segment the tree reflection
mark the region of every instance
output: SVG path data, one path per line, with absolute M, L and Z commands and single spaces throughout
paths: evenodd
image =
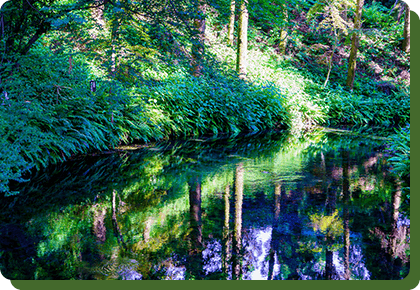
M 232 241 L 231 242 L 231 237 L 229 229 L 230 217 L 230 186 L 228 183 L 225 187 L 225 190 L 223 195 L 224 205 L 224 213 L 223 236 L 223 254 L 222 252 L 223 258 L 222 272 L 226 278 L 227 276 L 228 278 L 228 273 L 231 256 L 230 254 L 231 248 L 230 246 Z
M 386 279 L 400 279 L 409 272 L 409 222 L 401 208 L 404 197 L 401 193 L 401 185 L 389 174 L 380 154 L 354 136 L 346 138 L 322 137 L 312 142 L 306 140 L 293 147 L 275 139 L 253 140 L 245 139 L 246 143 L 197 141 L 184 144 L 175 143 L 131 154 L 117 154 L 74 168 L 57 169 L 44 184 L 38 179 L 29 185 L 27 195 L 9 199 L 1 205 L 2 224 L 0 234 L 0 264 L 9 277 L 24 279 L 179 279 Z M 24 269 L 19 269 L 17 261 L 23 261 Z
M 392 232 L 390 236 L 391 241 L 390 246 L 390 252 L 394 260 L 399 256 L 403 256 L 405 253 L 405 245 L 404 241 L 406 238 L 406 234 L 405 227 L 398 225 L 400 214 L 400 210 L 402 189 L 401 186 L 402 182 L 396 177 L 395 182 L 396 187 L 393 196 L 393 203 L 392 226 Z
M 326 253 L 326 264 L 325 275 L 326 279 L 331 280 L 335 276 L 337 276 L 336 270 L 333 263 L 333 252 L 335 248 L 335 244 L 342 233 L 342 221 L 338 218 L 331 223 L 331 228 L 327 232 L 326 238 L 327 242 Z M 340 181 L 341 176 L 336 173 L 338 168 L 333 163 L 333 168 L 327 170 L 330 179 L 332 180 L 330 185 L 327 188 L 327 201 L 326 214 L 329 216 L 334 216 L 337 211 L 337 205 L 336 207 L 337 199 L 337 193 L 339 189 Z
M 232 279 L 237 280 L 241 279 L 242 273 L 242 260 L 241 256 L 242 242 L 242 214 L 243 194 L 244 176 L 244 172 L 243 163 L 239 163 L 236 168 L 235 177 L 235 215 L 234 224 L 233 241 L 232 264 Z
M 117 239 L 118 243 L 122 245 L 125 249 L 126 247 L 126 245 L 123 238 L 117 219 L 117 214 L 116 197 L 117 193 L 115 189 L 112 192 L 112 222 L 114 234 Z
M 342 151 L 343 169 L 343 180 L 342 184 L 343 200 L 343 209 L 344 231 L 344 245 L 345 243 L 344 252 L 344 271 L 345 269 L 344 277 L 345 281 L 350 279 L 350 261 L 349 263 L 350 255 L 350 223 L 349 219 L 350 215 L 349 213 L 350 191 L 350 182 L 349 159 L 349 152 L 345 150 Z
M 188 276 L 185 278 L 190 279 L 203 279 L 203 262 L 202 255 L 203 247 L 202 224 L 201 194 L 201 178 L 197 176 L 189 180 L 189 193 L 190 215 L 190 227 L 191 231 L 189 237 L 190 243 L 190 247 L 189 251 L 186 265 L 187 271 Z
M 96 237 L 97 242 L 101 244 L 105 242 L 106 238 L 106 228 L 105 224 L 106 208 L 102 206 L 100 205 L 102 204 L 95 204 L 93 207 L 94 216 L 92 217 L 94 218 L 93 225 L 93 232 Z
M 275 183 L 274 200 L 274 216 L 272 230 L 272 234 L 270 246 L 269 263 L 268 275 L 267 280 L 274 280 L 274 270 L 275 258 L 277 254 L 277 249 L 279 249 L 280 238 L 279 227 L 279 220 L 281 208 L 281 186 L 280 182 Z

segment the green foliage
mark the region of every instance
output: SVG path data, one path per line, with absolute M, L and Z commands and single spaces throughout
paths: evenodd
M 340 125 L 360 126 L 367 125 L 376 125 L 388 127 L 403 124 L 409 120 L 409 109 L 410 107 L 409 98 L 405 96 L 398 97 L 397 92 L 388 97 L 372 95 L 368 96 L 355 93 L 348 93 L 343 87 L 337 86 L 332 90 L 328 90 L 324 99 L 319 101 L 318 105 L 322 107 L 326 110 L 329 117 L 327 124 L 335 126 Z
M 396 22 L 389 14 L 389 9 L 379 2 L 375 1 L 370 4 L 366 6 L 363 11 L 363 26 L 366 28 L 377 28 L 384 29 L 391 26 Z
M 375 1 L 370 5 L 366 5 L 363 11 L 362 37 L 360 41 L 359 52 L 363 55 L 366 60 L 371 60 L 379 57 L 389 59 L 390 53 L 395 53 L 395 48 L 400 46 L 403 39 L 403 30 L 404 22 L 402 17 L 399 22 L 391 15 L 389 9 L 384 6 L 380 3 Z
M 161 137 L 161 132 L 157 129 L 151 115 L 142 112 L 146 106 L 145 102 L 140 98 L 132 99 L 127 89 L 117 82 L 106 82 L 98 84 L 98 89 L 96 93 L 90 93 L 88 68 L 81 62 L 76 60 L 72 72 L 68 72 L 68 57 L 55 55 L 43 47 L 39 46 L 26 56 L 19 58 L 20 67 L 18 72 L 14 71 L 10 77 L 2 83 L 2 89 L 8 93 L 8 97 L 0 107 L 2 118 L 0 130 L 2 145 L 1 164 L 6 167 L 2 170 L 1 185 L 2 191 L 7 191 L 7 184 L 9 179 L 20 180 L 22 173 L 34 167 L 39 168 L 48 164 L 65 160 L 75 154 L 85 153 L 112 148 L 123 142 L 128 142 L 134 140 L 148 140 Z
M 287 1 L 282 0 L 273 2 L 264 0 L 251 0 L 249 3 L 249 11 L 251 23 L 254 27 L 265 32 L 265 33 L 269 33 L 272 29 L 280 27 L 281 28 L 286 26 L 287 22 Z
M 8 1 L 1 7 L 2 23 L 2 39 L 5 45 L 0 45 L 0 51 L 4 54 L 5 58 L 13 59 L 14 54 L 27 54 L 32 46 L 47 32 L 58 28 L 74 24 L 82 24 L 86 20 L 80 15 L 80 11 L 85 10 L 92 2 L 88 0 L 72 1 L 61 1 L 54 0 L 48 1 L 48 5 L 42 1 L 35 0 L 33 1 Z
M 318 124 L 336 126 L 347 125 L 356 126 L 371 125 L 387 127 L 409 123 L 409 89 L 398 85 L 390 94 L 382 92 L 368 70 L 356 76 L 355 90 L 349 93 L 342 84 L 342 69 L 333 66 L 331 78 L 333 84 L 325 88 L 320 85 L 326 67 L 314 65 L 313 56 L 304 46 L 308 43 L 331 43 L 331 34 L 315 32 L 315 26 L 323 32 L 331 28 L 346 32 L 347 26 L 340 14 L 345 7 L 353 9 L 354 1 L 323 1 L 314 3 L 305 1 L 252 1 L 250 7 L 250 40 L 248 58 L 248 78 L 246 82 L 239 80 L 233 71 L 236 57 L 233 49 L 224 45 L 219 37 L 228 19 L 230 1 L 219 0 L 209 1 L 207 12 L 205 71 L 201 77 L 195 78 L 189 75 L 192 26 L 188 24 L 197 16 L 195 9 L 198 2 L 183 0 L 172 1 L 166 6 L 159 2 L 141 1 L 135 3 L 130 1 L 108 2 L 102 7 L 105 26 L 100 29 L 90 9 L 81 9 L 90 5 L 89 1 L 80 1 L 76 4 L 70 1 L 51 1 L 51 7 L 43 7 L 39 0 L 32 3 L 41 13 L 36 13 L 20 2 L 5 7 L 6 34 L 9 41 L 8 62 L 2 61 L 0 69 L 2 80 L 0 89 L 8 92 L 8 99 L 2 98 L 0 130 L 2 146 L 1 156 L 0 191 L 8 193 L 8 180 L 21 180 L 24 172 L 67 159 L 74 155 L 104 150 L 133 141 L 147 141 L 176 136 L 193 136 L 226 133 L 253 132 L 276 128 L 292 128 L 296 133 Z M 380 4 L 374 3 L 366 8 L 366 25 L 372 29 L 364 34 L 361 41 L 362 53 L 361 69 L 366 69 L 370 60 L 389 59 L 388 55 L 401 40 L 401 25 L 382 13 L 385 9 Z M 395 65 L 396 61 L 409 68 L 409 57 L 397 53 L 386 65 L 384 76 L 394 78 L 399 72 Z M 275 50 L 282 29 L 287 29 L 289 37 L 289 55 L 278 57 Z M 38 30 L 33 24 L 41 19 L 42 15 L 51 17 L 39 31 L 39 41 L 29 47 L 24 46 Z M 306 24 L 302 12 L 308 12 L 308 19 L 313 19 L 314 27 L 297 30 L 298 25 Z M 25 16 L 29 17 L 28 28 L 13 32 L 10 28 L 24 21 Z M 97 80 L 97 91 L 91 94 L 88 82 L 91 78 Z M 114 53 L 116 74 L 111 73 Z M 22 8 L 22 17 L 16 13 Z
M 23 185 L 25 194 L 17 197 L 13 207 L 2 202 L 2 215 L 7 221 L 1 232 L 6 239 L 14 237 L 4 228 L 11 227 L 9 222 L 25 224 L 22 228 L 28 245 L 36 249 L 31 253 L 22 253 L 17 248 L 2 250 L 2 264 L 5 276 L 17 275 L 21 279 L 117 279 L 119 270 L 124 265 L 142 274 L 145 279 L 168 279 L 168 267 L 183 265 L 191 249 L 186 239 L 190 231 L 189 223 L 190 211 L 188 181 L 192 175 L 202 176 L 201 189 L 202 223 L 203 244 L 223 240 L 224 203 L 221 198 L 227 184 L 233 185 L 236 165 L 241 161 L 246 169 L 244 179 L 244 209 L 256 209 L 243 211 L 243 228 L 274 228 L 274 238 L 281 237 L 281 231 L 296 241 L 293 245 L 289 240 L 272 245 L 287 266 L 304 265 L 325 261 L 325 249 L 336 250 L 342 248 L 343 222 L 349 222 L 350 228 L 363 224 L 362 230 L 356 228 L 361 240 L 371 228 L 387 225 L 380 218 L 383 206 L 390 202 L 389 185 L 380 167 L 366 173 L 365 163 L 381 142 L 371 142 L 353 135 L 342 136 L 323 132 L 309 134 L 300 140 L 296 140 L 295 136 L 276 133 L 249 136 L 228 137 L 220 139 L 206 138 L 183 141 L 158 142 L 131 152 L 117 152 L 103 156 L 91 156 L 82 161 L 76 160 L 55 165 L 35 173 L 31 181 Z M 329 197 L 315 189 L 321 178 L 305 172 L 321 173 L 320 152 L 325 154 L 328 176 L 342 167 L 342 158 L 332 158 L 340 154 L 344 148 L 351 148 L 352 177 L 349 184 L 355 188 L 366 182 L 375 186 L 376 191 L 365 190 L 361 197 L 354 194 L 350 206 L 340 198 L 336 199 L 334 212 L 328 212 L 324 209 L 333 196 L 340 195 L 342 186 L 329 188 Z M 279 221 L 274 220 L 273 205 L 281 201 L 274 198 L 273 190 L 276 183 L 281 182 L 282 194 L 281 213 Z M 124 243 L 119 242 L 114 234 L 112 194 L 117 191 L 116 218 Z M 318 255 L 316 261 L 301 258 L 285 259 L 292 254 L 291 247 L 303 254 L 312 253 Z M 296 207 L 299 215 L 298 229 L 304 228 L 306 234 L 298 240 L 294 234 Z M 351 215 L 343 219 L 343 208 L 349 208 Z M 19 267 L 12 262 L 19 260 L 24 261 L 26 267 Z M 103 230 L 103 241 L 99 240 L 99 225 Z M 366 219 L 359 218 L 363 212 L 370 214 Z M 234 199 L 234 190 L 231 186 L 231 203 Z M 366 207 L 361 206 L 366 200 L 370 201 Z M 385 201 L 380 194 L 388 196 Z M 336 241 L 327 240 L 334 236 Z
M 335 0 L 333 1 L 317 1 L 309 10 L 307 16 L 308 20 L 312 20 L 320 16 L 323 18 L 317 25 L 317 29 L 324 29 L 328 30 L 339 31 L 347 36 L 348 32 L 349 24 L 342 16 L 343 10 L 351 8 L 355 8 L 355 0 Z
M 180 136 L 228 133 L 237 133 L 245 131 L 259 131 L 286 125 L 288 116 L 283 104 L 284 100 L 277 88 L 271 84 L 259 85 L 248 84 L 236 78 L 224 78 L 220 75 L 216 78 L 209 76 L 204 76 L 197 78 L 185 74 L 185 76 L 168 78 L 163 83 L 149 89 L 144 93 L 149 96 L 149 102 L 156 105 L 159 109 L 166 113 L 170 121 L 165 129 L 167 133 Z
M 207 134 L 233 133 L 237 134 L 244 131 L 258 131 L 287 126 L 288 116 L 281 93 L 272 83 L 256 84 L 246 83 L 234 77 L 210 76 L 195 78 L 178 70 L 166 69 L 166 73 L 173 75 L 156 82 L 145 81 L 136 87 L 126 86 L 120 81 L 97 80 L 97 92 L 91 93 L 89 88 L 90 70 L 83 60 L 73 56 L 72 70 L 69 69 L 69 56 L 54 54 L 42 45 L 38 45 L 26 56 L 19 58 L 20 67 L 18 72 L 14 72 L 3 84 L 2 89 L 8 92 L 8 99 L 1 108 L 3 118 L 0 129 L 4 152 L 1 156 L 2 171 L 1 190 L 9 194 L 7 185 L 9 180 L 20 181 L 25 171 L 65 160 L 74 155 L 109 149 L 119 145 L 135 141 L 149 141 L 172 136 L 195 136 Z M 153 70 L 145 71 L 144 75 L 154 76 Z M 160 76 L 164 75 L 165 69 L 160 68 Z M 173 72 L 178 72 L 176 78 Z
M 326 191 L 315 186 L 321 178 L 332 180 L 339 176 L 348 149 L 351 156 L 351 202 L 359 203 L 361 209 L 351 206 L 350 220 L 352 232 L 357 232 L 358 222 L 369 220 L 375 229 L 384 228 L 381 217 L 395 187 L 387 176 L 388 164 L 404 184 L 401 210 L 409 213 L 410 141 L 410 102 L 408 82 L 397 78 L 399 74 L 409 74 L 410 55 L 395 49 L 402 39 L 402 22 L 397 23 L 378 2 L 366 5 L 355 88 L 350 92 L 344 86 L 343 78 L 349 42 L 338 35 L 351 33 L 351 16 L 346 23 L 343 9 L 354 10 L 354 1 L 249 0 L 250 19 L 247 81 L 240 80 L 235 73 L 235 51 L 221 41 L 229 15 L 230 0 L 206 1 L 206 47 L 203 56 L 203 74 L 199 77 L 190 76 L 192 37 L 195 33 L 193 22 L 197 17 L 198 0 L 136 1 L 49 0 L 51 1 L 12 1 L 2 9 L 0 51 L 3 56 L 0 65 L 0 193 L 4 193 L 3 218 L 7 224 L 1 228 L 0 238 L 8 243 L 17 221 L 22 222 L 28 235 L 19 235 L 18 256 L 2 249 L 0 257 L 11 262 L 0 267 L 16 273 L 13 279 L 121 278 L 119 271 L 141 271 L 146 279 L 166 277 L 165 271 L 177 257 L 187 257 L 188 215 L 188 181 L 193 176 L 201 176 L 204 245 L 208 236 L 213 242 L 222 235 L 221 203 L 220 195 L 234 179 L 234 169 L 239 161 L 246 165 L 244 196 L 248 206 L 258 191 L 259 211 L 244 211 L 244 228 L 250 216 L 259 217 L 253 225 L 265 225 L 273 220 L 273 182 L 282 182 L 282 216 L 298 212 L 300 221 L 311 223 L 315 235 L 305 235 L 306 243 L 280 243 L 277 259 L 282 263 L 282 278 L 294 278 L 293 264 L 301 264 L 291 248 L 307 255 L 299 273 L 304 273 L 312 263 L 322 266 L 325 248 L 337 251 L 341 244 L 329 245 L 324 236 L 339 237 L 344 233 L 340 213 L 349 205 L 341 199 L 329 199 L 311 206 L 305 202 L 334 192 L 334 183 Z M 366 163 L 366 154 L 375 151 L 384 138 L 358 139 L 357 133 L 342 130 L 334 137 L 314 125 L 355 126 L 375 134 L 378 128 L 384 131 L 407 124 L 405 128 L 395 130 L 385 151 L 389 164 L 378 153 Z M 332 47 L 334 59 L 330 86 L 322 86 L 325 65 L 308 44 L 320 44 L 325 60 Z M 91 229 L 99 222 L 98 209 L 102 210 L 106 241 L 100 244 Z M 192 136 L 200 138 L 145 145 L 139 143 L 171 138 Z M 111 196 L 116 193 L 118 202 L 115 225 L 105 214 L 113 211 Z M 288 46 L 285 53 L 278 54 L 281 32 L 287 32 Z M 291 129 L 288 135 L 254 133 L 279 128 Z M 116 225 L 123 235 L 122 243 L 115 237 L 110 229 Z M 97 80 L 97 91 L 92 94 L 88 85 L 91 79 Z M 273 224 L 272 249 L 280 229 Z M 20 259 L 23 251 L 35 251 L 31 258 Z M 118 151 L 105 158 L 96 155 L 107 150 Z M 322 210 L 333 200 L 335 212 Z M 95 8 L 101 8 L 103 21 L 98 21 Z M 370 63 L 380 64 L 381 73 L 375 72 Z M 9 197 L 18 194 L 19 187 L 28 195 Z M 135 262 L 124 255 L 134 255 Z M 371 176 L 370 169 L 380 173 Z M 322 163 L 328 168 L 326 177 Z M 218 221 L 208 221 L 213 215 Z M 21 218 L 14 211 L 24 213 Z
M 387 153 L 389 157 L 388 160 L 392 167 L 392 171 L 399 177 L 404 180 L 408 181 L 410 174 L 410 124 L 403 128 L 395 129 L 395 133 L 390 136 L 391 141 L 390 141 L 387 149 Z

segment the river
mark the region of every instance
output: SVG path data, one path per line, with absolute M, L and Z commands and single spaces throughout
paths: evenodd
M 146 279 L 163 280 L 208 279 L 279 280 L 340 279 L 363 280 L 402 279 L 408 274 L 410 267 L 410 216 L 408 195 L 390 172 L 384 156 L 384 139 L 342 131 L 319 129 L 300 137 L 285 133 L 269 133 L 239 136 L 168 141 L 144 145 L 130 145 L 115 151 L 78 157 L 64 163 L 53 165 L 32 174 L 28 182 L 15 186 L 20 195 L 1 198 L 0 260 L 1 272 L 7 279 Z

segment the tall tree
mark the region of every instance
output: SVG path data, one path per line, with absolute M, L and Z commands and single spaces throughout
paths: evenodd
M 236 4 L 235 0 L 231 0 L 230 9 L 230 14 L 228 28 L 228 43 L 229 45 L 233 45 L 234 31 L 235 14 L 235 10 Z
M 284 55 L 286 51 L 287 42 L 288 36 L 287 30 L 285 25 L 282 25 L 282 27 L 279 32 L 280 39 L 278 45 L 280 53 Z M 285 1 L 281 5 L 283 13 L 282 17 L 287 21 L 288 17 L 288 3 L 289 2 Z
M 121 230 L 118 223 L 117 216 L 117 208 L 116 199 L 117 191 L 114 189 L 112 193 L 112 222 L 114 234 L 117 239 L 118 243 L 122 245 L 125 249 L 126 247 L 126 245 L 123 238 Z
M 247 69 L 247 43 L 248 21 L 249 16 L 248 13 L 248 0 L 241 0 L 239 16 L 238 34 L 237 57 L 237 65 L 236 69 L 238 74 L 240 78 L 244 79 L 246 77 Z
M 353 89 L 356 69 L 357 56 L 357 52 L 359 45 L 360 38 L 358 30 L 360 30 L 361 26 L 362 10 L 364 4 L 364 0 L 357 0 L 356 7 L 356 14 L 354 20 L 354 32 L 352 36 L 352 41 L 351 50 L 349 58 L 349 63 L 347 80 L 346 85 L 351 89 Z
M 405 52 L 409 52 L 410 50 L 410 8 L 405 2 L 405 17 L 404 24 L 403 41 L 402 48 Z
M 399 242 L 404 242 L 406 232 L 403 236 L 398 232 L 403 227 L 398 227 L 398 223 L 400 212 L 401 199 L 402 193 L 402 183 L 399 178 L 395 178 L 394 181 L 395 186 L 395 190 L 393 196 L 393 205 L 392 222 L 393 220 L 392 226 L 392 230 L 390 236 L 390 254 L 395 260 L 398 256 L 398 247 Z
M 202 74 L 203 66 L 202 59 L 204 54 L 205 34 L 206 23 L 205 14 L 205 2 L 202 0 L 198 0 L 196 5 L 196 16 L 194 20 L 193 38 L 192 49 L 192 54 L 193 62 L 192 60 L 193 68 L 193 75 L 197 77 Z
M 112 18 L 111 27 L 111 59 L 110 76 L 114 78 L 115 78 L 117 69 L 117 44 L 119 37 L 119 31 L 118 31 L 120 26 L 119 19 L 119 13 L 115 13 Z
M 74 21 L 76 12 L 85 10 L 95 6 L 91 0 L 67 1 L 62 1 L 54 0 L 48 1 L 48 6 L 45 1 L 37 0 L 26 0 L 22 1 L 8 1 L 1 6 L 1 31 L 6 45 L 1 48 L 1 52 L 7 54 L 12 53 L 23 54 L 27 54 L 32 46 L 46 33 L 51 30 Z

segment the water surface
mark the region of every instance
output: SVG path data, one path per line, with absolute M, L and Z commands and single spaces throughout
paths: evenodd
M 410 250 L 409 245 L 410 233 L 409 204 L 404 191 L 390 172 L 383 156 L 384 140 L 344 133 L 317 131 L 299 138 L 291 135 L 276 133 L 216 139 L 197 139 L 136 146 L 108 154 L 92 155 L 49 167 L 32 175 L 31 180 L 18 188 L 22 192 L 17 196 L 2 198 L 0 218 L 0 270 L 7 279 L 302 279 L 403 279 L 409 272 Z

